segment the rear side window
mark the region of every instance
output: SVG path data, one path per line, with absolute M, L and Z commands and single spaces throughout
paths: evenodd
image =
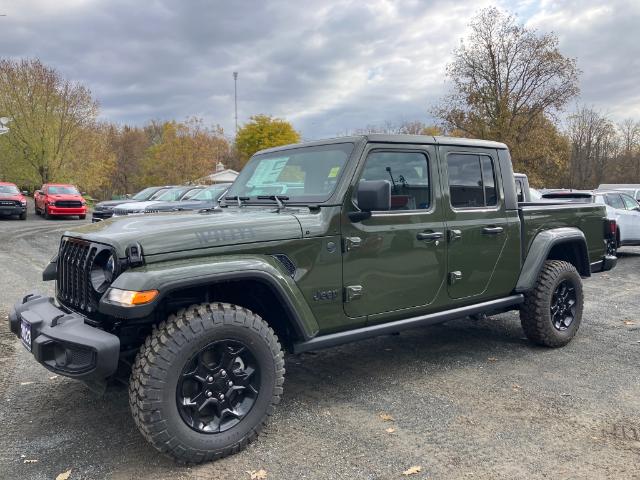
M 627 195 L 623 194 L 621 196 L 625 205 L 625 206 L 628 210 L 632 210 L 638 208 L 638 202 L 631 197 Z
M 484 155 L 458 154 L 449 154 L 447 159 L 451 205 L 455 208 L 472 208 L 492 206 L 497 205 L 497 192 L 494 168 L 491 157 Z
M 620 195 L 618 194 L 606 194 L 605 200 L 607 204 L 608 205 L 614 208 L 619 209 L 625 209 L 625 206 Z
M 430 190 L 428 157 L 422 152 L 407 152 L 373 151 L 368 156 L 360 180 L 386 180 L 392 184 L 391 193 L 391 210 L 417 210 L 429 208 L 431 195 Z

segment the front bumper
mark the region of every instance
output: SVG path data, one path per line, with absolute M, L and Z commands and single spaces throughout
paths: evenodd
M 27 207 L 25 206 L 10 206 L 0 205 L 0 216 L 6 216 L 21 215 L 27 211 Z
M 62 207 L 58 207 L 49 205 L 47 208 L 49 215 L 55 216 L 59 215 L 60 216 L 67 216 L 86 215 L 87 211 L 87 207 L 76 207 L 72 208 Z
M 92 222 L 97 222 L 111 218 L 113 215 L 113 210 L 94 210 L 92 214 Z
M 64 310 L 56 306 L 52 298 L 43 296 L 38 293 L 32 293 L 14 306 L 9 315 L 10 330 L 26 343 L 23 337 L 30 336 L 31 352 L 36 360 L 48 369 L 58 374 L 84 381 L 89 384 L 101 384 L 117 370 L 120 348 L 120 342 L 117 336 L 86 324 L 82 315 Z M 30 335 L 20 335 L 25 324 L 27 331 L 30 326 Z

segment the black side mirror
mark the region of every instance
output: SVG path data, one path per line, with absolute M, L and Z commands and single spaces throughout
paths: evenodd
M 370 218 L 373 211 L 388 211 L 391 207 L 391 184 L 385 180 L 377 180 L 375 181 L 360 181 L 357 188 L 357 201 L 360 211 L 350 213 L 349 216 L 353 222 L 358 222 Z

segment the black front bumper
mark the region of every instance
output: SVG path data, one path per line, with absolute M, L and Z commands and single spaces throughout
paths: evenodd
M 21 339 L 22 325 L 25 321 L 27 331 L 30 325 L 31 351 L 35 359 L 48 369 L 58 374 L 84 381 L 89 384 L 101 384 L 117 370 L 121 342 L 117 336 L 86 324 L 83 315 L 63 310 L 55 305 L 52 298 L 33 293 L 27 296 L 13 307 L 9 315 L 10 330 Z
M 92 222 L 97 222 L 111 218 L 113 215 L 113 210 L 94 210 L 92 213 Z
M 14 206 L 0 205 L 0 216 L 7 216 L 20 215 L 24 214 L 27 210 L 27 206 Z

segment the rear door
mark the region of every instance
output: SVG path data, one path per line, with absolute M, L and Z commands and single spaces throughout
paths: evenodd
M 634 219 L 627 210 L 620 194 L 618 193 L 605 193 L 605 203 L 611 207 L 614 211 L 615 218 L 620 232 L 620 242 L 622 243 L 633 240 Z
M 636 242 L 640 241 L 640 207 L 638 203 L 635 199 L 630 196 L 626 194 L 621 194 L 621 197 L 624 203 L 627 213 L 629 220 L 629 236 L 628 240 Z
M 489 288 L 497 265 L 504 249 L 510 229 L 500 188 L 497 152 L 494 150 L 440 146 L 441 165 L 444 169 L 443 178 L 444 188 L 445 220 L 447 232 L 448 286 L 449 297 L 455 299 L 477 296 L 487 292 L 492 293 Z

